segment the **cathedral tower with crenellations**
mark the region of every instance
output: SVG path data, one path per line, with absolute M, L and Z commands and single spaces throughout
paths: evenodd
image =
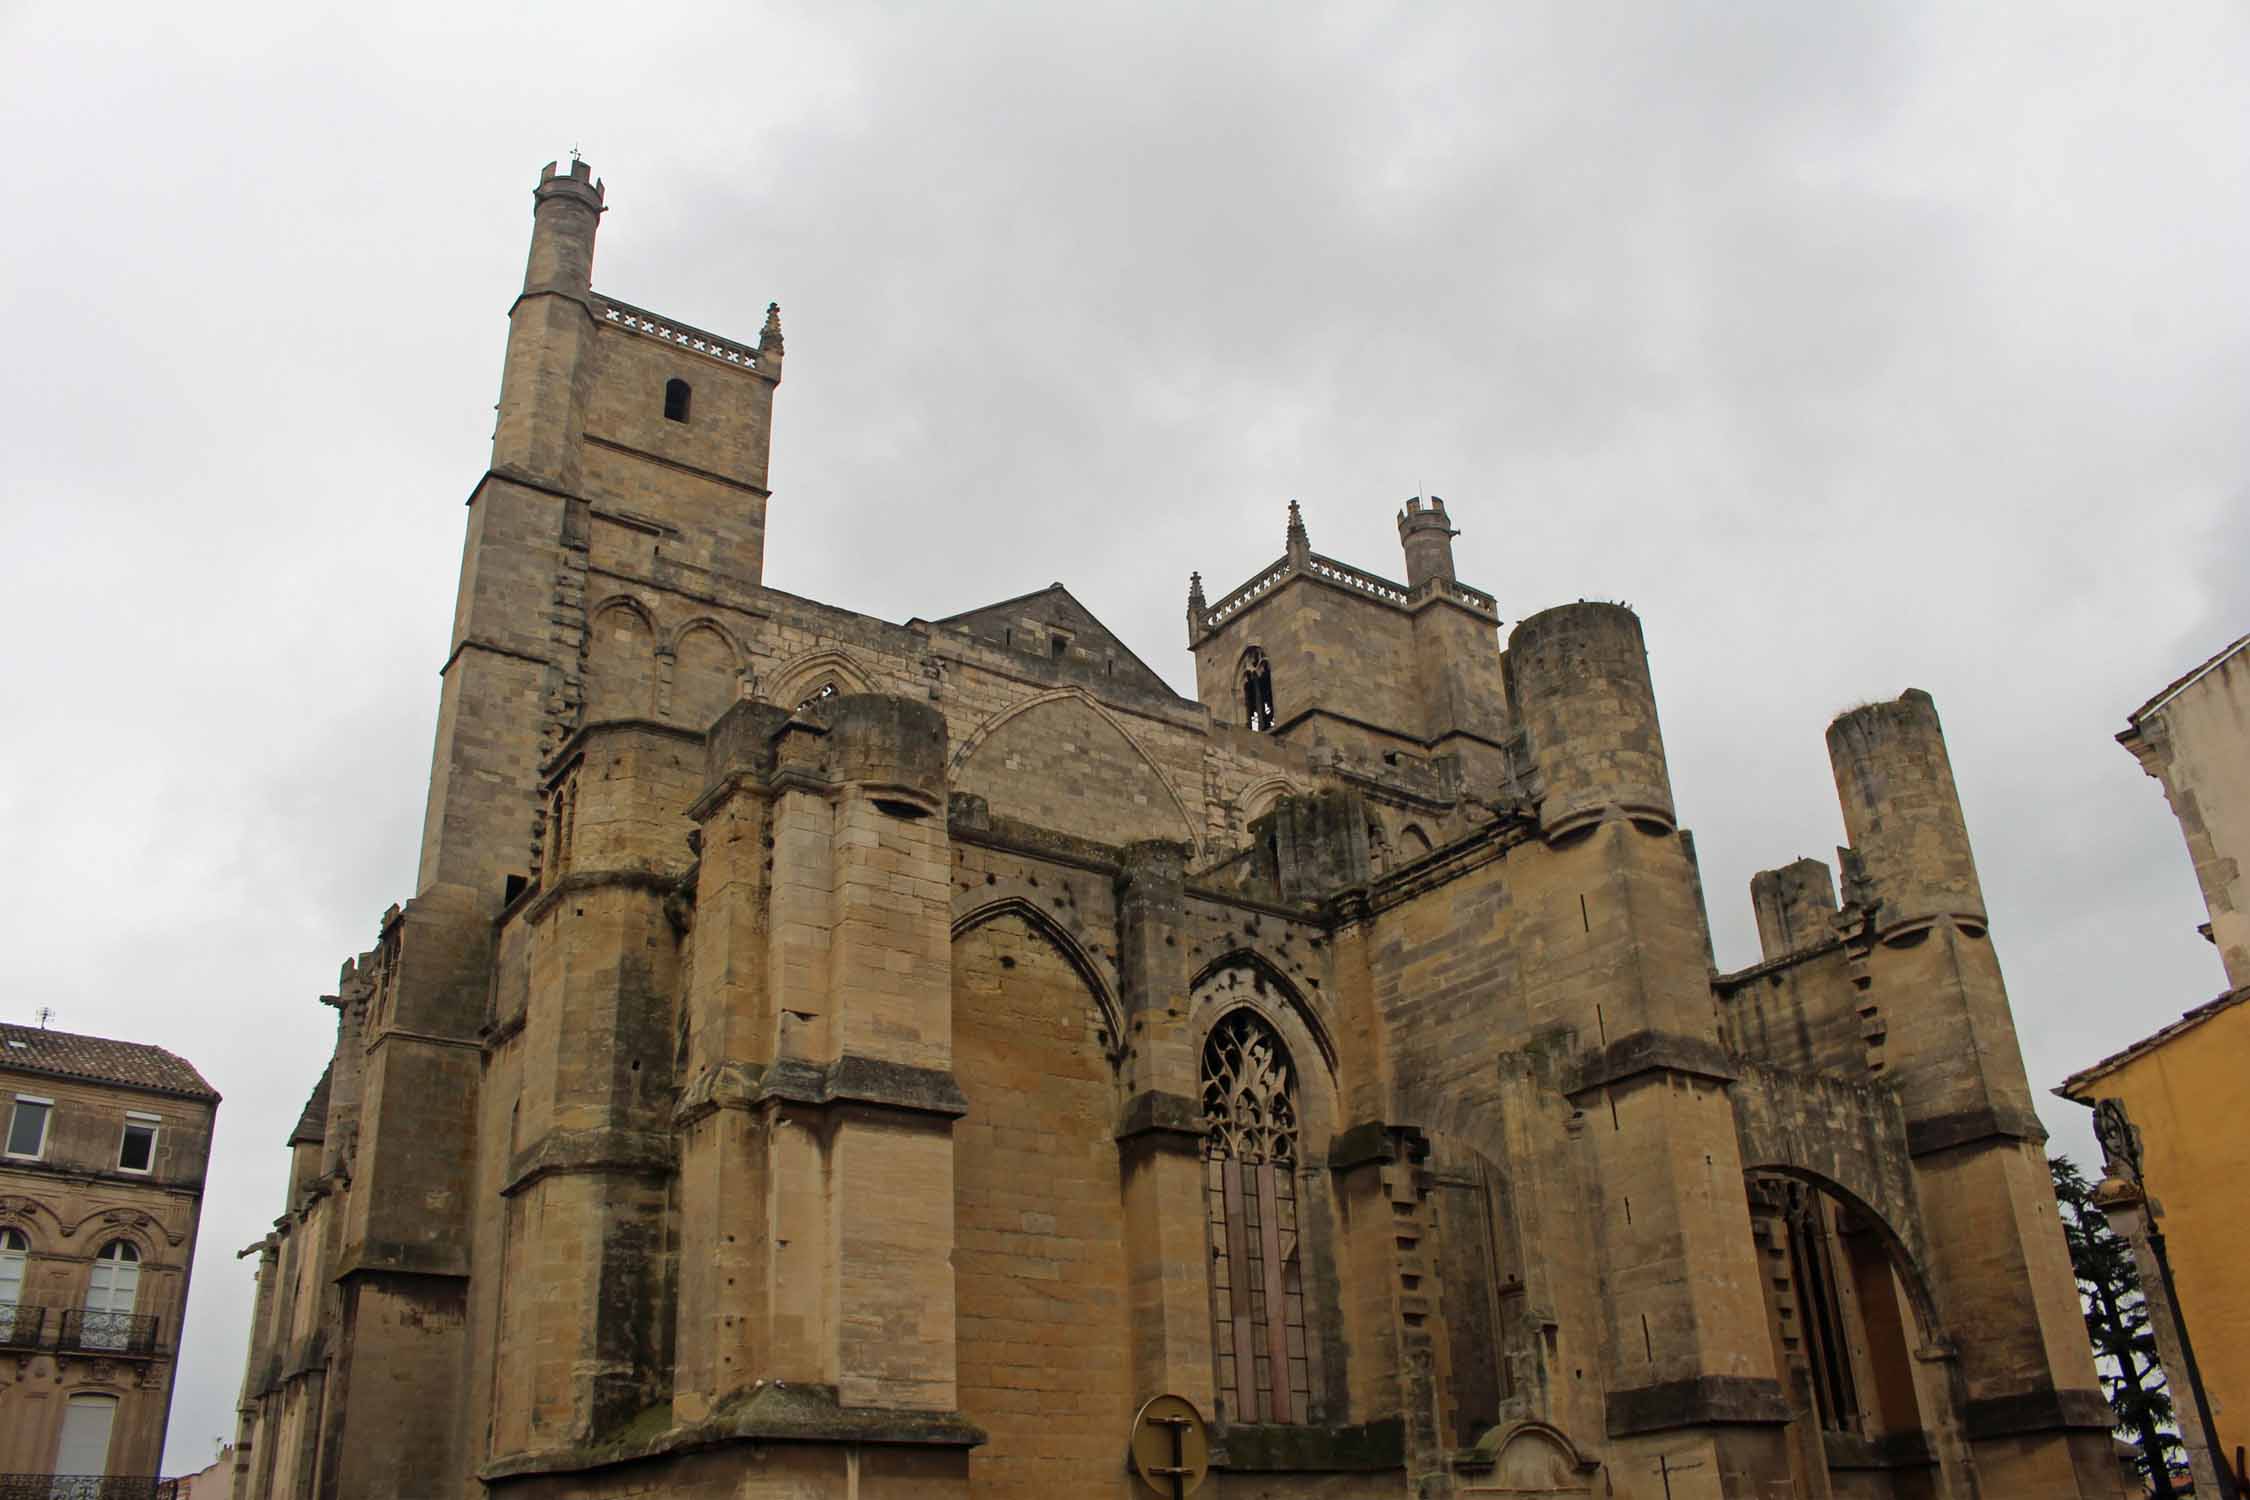
M 593 290 L 604 187 L 579 162 L 541 174 L 489 468 L 473 489 L 416 889 L 341 972 L 335 1056 L 295 1137 L 286 1211 L 263 1246 L 236 1457 L 243 1500 L 1116 1496 L 1172 1491 L 1127 1453 L 1144 1402 L 1168 1394 L 1208 1452 L 1191 1493 L 1224 1499 L 1493 1496 L 2114 1496 L 2117 1474 L 1951 768 L 1927 694 L 1853 711 L 1828 730 L 1849 838 L 1840 885 L 1814 860 L 1757 877 L 1761 962 L 1716 973 L 1692 842 L 1676 811 L 1639 619 L 1619 605 L 1572 603 L 1505 624 L 1496 596 L 1458 580 L 1446 502 L 1417 496 L 1398 510 L 1403 582 L 1321 554 L 1292 501 L 1279 559 L 1215 599 L 1191 580 L 1186 623 L 1197 694 L 1183 699 L 1059 584 L 957 615 L 894 624 L 769 589 L 762 574 L 769 442 L 783 349 L 777 308 L 754 343 L 726 339 Z

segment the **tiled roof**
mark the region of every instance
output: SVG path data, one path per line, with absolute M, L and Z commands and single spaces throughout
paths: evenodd
M 217 1102 L 220 1096 L 191 1064 L 170 1051 L 151 1045 L 93 1037 L 0 1022 L 0 1066 L 17 1070 L 117 1084 Z
M 308 1099 L 295 1128 L 285 1144 L 292 1147 L 300 1143 L 323 1143 L 330 1097 L 333 1062 L 325 1069 Z
M 2212 1000 L 2185 1012 L 2180 1019 L 2096 1063 L 2069 1076 L 2052 1092 L 2060 1097 L 2091 1106 L 2093 1100 L 2086 1091 L 2093 1082 L 2125 1063 L 2155 1050 L 2214 1016 L 2236 1005 L 2250 1000 L 2250 986 L 2226 992 Z

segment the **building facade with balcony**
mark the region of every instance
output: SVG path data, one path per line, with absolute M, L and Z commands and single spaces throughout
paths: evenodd
M 189 1062 L 156 1046 L 0 1023 L 0 1377 L 0 1495 L 138 1500 L 157 1485 L 218 1095 Z

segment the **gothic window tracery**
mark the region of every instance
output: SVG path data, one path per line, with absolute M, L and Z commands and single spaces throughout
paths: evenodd
M 1293 1063 L 1279 1036 L 1255 1013 L 1243 1008 L 1220 1019 L 1205 1044 L 1202 1063 L 1205 1174 L 1218 1398 L 1225 1419 L 1239 1422 L 1300 1423 L 1309 1420 L 1310 1387 L 1295 1180 L 1299 1127 Z

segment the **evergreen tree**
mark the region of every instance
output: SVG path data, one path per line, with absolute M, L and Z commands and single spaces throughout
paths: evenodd
M 2060 1156 L 2050 1158 L 2050 1168 L 2085 1319 L 2104 1389 L 2116 1415 L 2118 1432 L 2139 1448 L 2135 1468 L 2149 1478 L 2154 1496 L 2169 1500 L 2178 1495 L 2171 1478 L 2174 1455 L 2185 1453 L 2174 1431 L 2174 1406 L 2160 1365 L 2132 1246 L 2113 1231 L 2093 1199 L 2093 1189 L 2074 1162 Z

